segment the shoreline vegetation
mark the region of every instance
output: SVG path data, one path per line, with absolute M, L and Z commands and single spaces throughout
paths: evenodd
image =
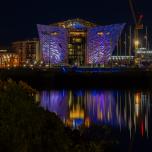
M 106 152 L 119 151 L 118 147 L 119 143 L 118 139 L 118 135 L 111 135 L 112 128 L 105 126 L 94 126 L 94 125 L 89 128 L 84 128 L 80 130 L 73 130 L 64 126 L 63 122 L 57 117 L 55 113 L 53 113 L 46 111 L 37 104 L 34 99 L 35 90 L 22 81 L 16 82 L 10 79 L 6 81 L 0 81 L 0 151 L 10 152 L 31 152 L 35 151 L 40 152 L 63 152 L 61 151 L 68 152 L 70 151 L 75 152 L 102 152 L 102 151 Z

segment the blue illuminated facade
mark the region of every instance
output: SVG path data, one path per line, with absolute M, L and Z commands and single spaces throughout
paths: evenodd
M 45 63 L 56 64 L 64 64 L 66 62 L 67 58 L 67 33 L 66 29 L 59 27 L 52 26 L 38 25 L 38 29 L 39 33 L 41 47 L 42 53 L 41 53 L 43 60 Z
M 87 38 L 87 63 L 90 64 L 103 64 L 108 63 L 108 62 L 110 59 L 114 50 L 120 35 L 125 25 L 126 24 L 113 24 L 115 25 L 103 26 L 99 26 L 92 28 L 88 29 Z
M 100 64 L 104 64 L 108 63 L 117 43 L 125 24 L 117 24 L 105 26 L 98 26 L 93 23 L 79 19 L 72 19 L 74 20 L 63 21 L 65 22 L 60 22 L 50 25 L 38 25 L 38 30 L 40 39 L 41 49 L 42 58 L 45 63 L 56 64 L 65 64 L 81 66 L 82 65 Z

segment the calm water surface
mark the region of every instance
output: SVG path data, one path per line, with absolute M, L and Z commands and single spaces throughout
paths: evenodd
M 37 96 L 37 101 L 40 101 L 40 105 L 45 109 L 56 113 L 64 123 L 67 126 L 78 129 L 82 126 L 88 127 L 92 124 L 105 125 L 111 126 L 113 129 L 117 129 L 119 133 L 120 138 L 122 141 L 122 145 L 127 147 L 124 151 L 128 151 L 131 144 L 133 148 L 129 151 L 152 151 L 152 120 L 152 116 L 151 112 L 152 108 L 152 90 L 147 91 L 137 90 L 66 90 L 59 90 L 41 91 Z

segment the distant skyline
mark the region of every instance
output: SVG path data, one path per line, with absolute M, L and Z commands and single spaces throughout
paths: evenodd
M 40 0 L 14 0 L 12 1 L 6 0 L 0 3 L 1 6 L 0 11 L 0 45 L 7 45 L 11 42 L 16 40 L 20 40 L 34 37 L 38 37 L 37 32 L 36 24 L 50 24 L 56 22 L 74 18 L 81 18 L 101 25 L 117 23 L 125 22 L 129 24 L 133 24 L 132 15 L 129 6 L 128 0 L 91 0 L 93 1 L 85 0 L 75 0 L 77 1 L 69 0 Z M 134 0 L 136 4 L 136 10 L 144 15 L 144 19 L 143 22 L 150 27 L 152 27 L 152 0 Z

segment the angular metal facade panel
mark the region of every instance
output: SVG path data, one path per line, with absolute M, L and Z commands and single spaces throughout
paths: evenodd
M 68 46 L 67 30 L 61 27 L 53 26 L 41 25 L 37 25 L 39 34 L 40 41 L 42 54 L 42 58 L 45 63 L 56 64 L 60 64 L 67 63 L 67 50 Z
M 87 64 L 103 64 L 108 63 L 109 60 L 111 55 L 114 50 L 122 31 L 124 28 L 125 24 L 113 24 L 115 25 L 101 26 L 100 26 L 88 29 L 87 40 L 87 45 L 86 60 Z

